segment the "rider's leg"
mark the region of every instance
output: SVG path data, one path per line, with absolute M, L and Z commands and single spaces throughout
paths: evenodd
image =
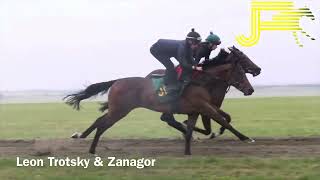
M 183 69 L 181 79 L 181 86 L 179 94 L 181 95 L 186 87 L 188 86 L 191 81 L 192 75 L 192 71 L 190 71 Z
M 161 63 L 166 67 L 166 71 L 165 82 L 167 84 L 174 84 L 175 86 L 177 79 L 177 75 L 175 71 L 174 65 L 170 59 L 170 57 L 163 54 L 157 50 L 157 46 L 155 45 L 153 45 L 150 49 L 151 54 Z

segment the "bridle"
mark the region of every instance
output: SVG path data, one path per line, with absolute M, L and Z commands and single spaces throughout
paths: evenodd
M 242 86 L 241 83 L 242 82 L 244 77 L 243 76 L 234 78 L 231 78 L 234 76 L 232 76 L 237 69 L 241 67 L 241 71 L 244 71 L 245 74 L 245 69 L 240 65 L 237 63 L 241 63 L 241 59 L 242 57 L 233 50 L 228 48 L 229 49 L 225 49 L 225 50 L 228 54 L 224 61 L 225 61 L 227 65 L 229 63 L 232 67 L 229 77 L 227 79 L 223 79 L 216 76 L 214 76 L 210 73 L 205 71 L 200 72 L 204 74 L 209 74 L 204 76 L 206 77 L 210 77 L 211 78 L 207 81 L 211 82 L 215 80 L 218 80 L 224 82 L 227 86 L 225 93 L 228 93 L 230 90 L 231 86 L 235 86 L 238 90 L 243 91 L 245 87 L 246 86 Z M 207 83 L 210 84 L 212 83 Z
M 230 53 L 229 54 L 228 56 L 234 56 L 232 57 L 226 57 L 228 58 L 232 58 L 231 62 L 228 62 L 231 64 L 232 68 L 230 73 L 230 77 L 227 79 L 223 79 L 216 76 L 211 77 L 213 76 L 208 72 L 204 71 L 202 71 L 202 73 L 207 74 L 209 74 L 205 77 L 210 77 L 210 80 L 219 80 L 227 84 L 227 88 L 225 93 L 229 92 L 231 86 L 235 86 L 236 87 L 240 90 L 241 90 L 242 92 L 243 88 L 239 86 L 241 81 L 243 80 L 243 77 L 239 79 L 236 80 L 238 81 L 231 81 L 231 78 L 234 71 L 238 68 L 238 64 L 240 60 L 240 57 L 236 55 L 236 57 Z M 236 58 L 238 59 L 235 59 Z
M 243 77 L 239 78 L 236 78 L 236 81 L 231 81 L 232 74 L 233 74 L 236 69 L 237 67 L 238 69 L 238 63 L 240 63 L 240 57 L 236 54 L 231 52 L 230 54 L 229 52 L 229 56 L 233 55 L 233 58 L 237 58 L 235 59 L 230 59 L 232 60 L 231 65 L 232 63 L 232 69 L 230 73 L 230 78 L 229 76 L 228 80 L 225 80 L 228 86 L 227 90 L 226 88 L 226 93 L 228 93 L 230 89 L 231 86 L 233 86 L 237 87 L 241 92 L 244 88 L 241 86 L 239 85 L 242 83 L 240 83 L 243 79 Z M 232 57 L 228 57 L 231 58 L 232 58 Z

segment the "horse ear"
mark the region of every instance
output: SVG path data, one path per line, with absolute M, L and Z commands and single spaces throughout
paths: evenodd
M 236 48 L 233 44 L 233 49 L 238 50 L 240 49 Z
M 219 54 L 222 54 L 226 55 L 230 54 L 230 51 L 225 49 L 226 48 L 221 48 Z
M 233 50 L 232 47 L 229 47 L 227 48 L 229 51 L 230 54 Z

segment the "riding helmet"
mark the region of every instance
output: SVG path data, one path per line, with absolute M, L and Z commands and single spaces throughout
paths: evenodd
M 213 44 L 220 45 L 221 44 L 221 40 L 220 39 L 218 35 L 217 37 L 217 35 L 212 33 L 211 31 L 209 35 L 205 40 L 207 40 L 205 41 Z
M 186 39 L 188 39 L 192 40 L 196 42 L 200 42 L 202 40 L 200 34 L 195 31 L 193 27 L 191 30 L 192 31 L 188 33 Z

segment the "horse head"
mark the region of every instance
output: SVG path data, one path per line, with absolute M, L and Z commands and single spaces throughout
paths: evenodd
M 246 73 L 249 73 L 255 76 L 259 75 L 261 72 L 261 68 L 251 61 L 251 59 L 241 51 L 234 46 L 230 47 L 227 49 L 230 50 L 230 54 L 233 54 L 233 58 L 238 58 L 240 64 Z
M 244 93 L 245 97 L 251 95 L 254 91 L 254 90 L 252 86 L 246 76 L 244 68 L 242 66 L 240 61 L 241 61 L 239 57 L 233 53 L 228 53 L 228 56 L 225 57 L 224 64 L 220 63 L 217 67 L 217 62 L 212 61 L 208 61 L 203 64 L 204 71 L 217 80 L 221 80 L 229 86 L 233 86 L 239 90 Z

